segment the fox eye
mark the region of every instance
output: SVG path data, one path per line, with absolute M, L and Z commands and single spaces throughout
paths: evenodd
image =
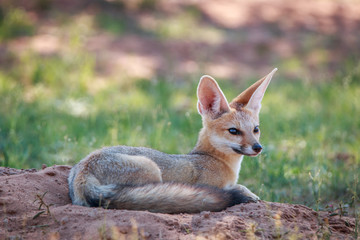
M 259 126 L 256 126 L 253 131 L 254 133 L 258 133 L 260 129 L 259 130 Z
M 240 135 L 243 133 L 241 131 L 235 128 L 229 128 L 228 130 L 230 134 L 235 135 Z

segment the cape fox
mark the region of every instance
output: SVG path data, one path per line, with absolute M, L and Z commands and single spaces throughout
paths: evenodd
M 205 75 L 200 80 L 197 90 L 198 101 L 197 108 L 202 117 L 203 127 L 199 134 L 198 141 L 194 149 L 188 154 L 181 155 L 167 154 L 149 148 L 121 146 L 105 147 L 90 154 L 73 167 L 68 178 L 69 186 L 69 191 L 73 204 L 85 206 L 137 210 L 147 210 L 152 212 L 171 213 L 194 213 L 204 211 L 220 211 L 231 206 L 252 201 L 257 202 L 259 198 L 244 186 L 237 184 L 238 177 L 244 155 L 251 156 L 256 156 L 263 150 L 259 142 L 260 133 L 259 124 L 259 114 L 262 99 L 274 73 L 278 70 L 275 68 L 271 73 L 256 82 L 229 103 L 215 80 L 209 76 Z

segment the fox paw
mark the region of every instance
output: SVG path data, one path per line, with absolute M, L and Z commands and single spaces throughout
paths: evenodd
M 244 193 L 244 195 L 245 195 L 249 198 L 249 202 L 258 202 L 260 199 L 258 196 L 251 192 L 247 193 Z
M 248 197 L 248 201 L 251 202 L 257 202 L 261 199 L 259 197 L 250 191 L 250 190 L 246 187 L 242 185 L 238 184 L 234 186 L 234 188 L 240 191 L 241 191 L 241 193 L 247 197 Z

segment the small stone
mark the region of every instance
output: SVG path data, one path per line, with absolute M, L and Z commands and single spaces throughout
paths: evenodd
M 128 230 L 124 228 L 120 229 L 119 228 L 119 232 L 123 234 L 127 234 L 128 232 Z
M 204 218 L 207 219 L 210 217 L 210 212 L 208 211 L 204 211 L 199 214 Z
M 60 224 L 63 225 L 65 225 L 69 220 L 67 216 L 63 217 L 60 221 Z
M 142 235 L 142 237 L 146 239 L 152 236 L 151 235 L 149 232 L 144 232 Z

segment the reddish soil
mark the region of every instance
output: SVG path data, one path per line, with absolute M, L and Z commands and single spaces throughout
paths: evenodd
M 72 205 L 68 195 L 67 177 L 70 170 L 70 166 L 51 166 L 40 171 L 28 170 L 20 170 L 0 167 L 0 239 L 315 239 L 319 238 L 323 239 L 353 239 L 355 220 L 349 217 L 332 216 L 326 212 L 317 212 L 305 206 L 261 201 L 257 203 L 241 204 L 227 209 L 221 212 L 204 212 L 197 214 L 184 214 L 176 215 L 151 213 L 146 211 L 109 210 L 98 208 L 90 208 Z M 44 203 L 39 210 L 40 197 Z M 49 212 L 46 211 L 46 205 L 49 206 Z

